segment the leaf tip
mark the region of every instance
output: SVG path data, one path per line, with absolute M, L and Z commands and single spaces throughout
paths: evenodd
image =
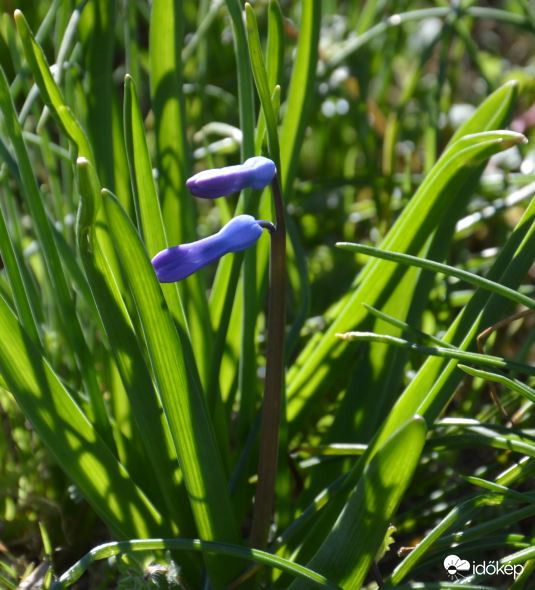
M 24 16 L 21 10 L 19 9 L 15 9 L 14 14 L 13 12 L 15 22 L 17 29 L 20 34 L 22 28 L 23 30 L 28 29 L 28 25 Z

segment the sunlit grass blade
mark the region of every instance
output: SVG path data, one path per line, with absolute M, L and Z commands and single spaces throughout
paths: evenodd
M 344 250 L 364 254 L 405 265 L 412 266 L 458 278 L 471 284 L 491 291 L 519 304 L 535 310 L 535 301 L 514 289 L 509 288 L 494 281 L 479 276 L 467 271 L 445 264 L 419 257 L 373 247 L 368 245 L 344 242 L 338 242 L 336 246 Z
M 451 358 L 485 366 L 506 369 L 524 373 L 530 375 L 535 375 L 535 367 L 496 356 L 477 353 L 446 347 L 433 347 L 420 345 L 407 340 L 389 335 L 366 332 L 349 332 L 336 335 L 344 340 L 353 341 L 378 342 L 395 346 L 412 351 L 439 357 Z
M 90 399 L 93 414 L 98 430 L 113 449 L 113 440 L 108 416 L 98 384 L 91 355 L 82 331 L 64 273 L 51 226 L 40 194 L 15 110 L 10 96 L 8 84 L 2 69 L 0 73 L 0 106 L 16 156 L 19 169 L 23 193 L 33 220 L 34 227 L 43 255 L 49 282 L 55 293 L 55 300 L 62 329 L 71 346 L 79 367 L 85 387 Z
M 0 253 L 3 264 L 8 276 L 13 295 L 13 300 L 21 324 L 32 341 L 38 348 L 41 345 L 40 336 L 37 324 L 36 313 L 32 308 L 30 291 L 31 287 L 28 283 L 28 276 L 22 268 L 22 262 L 20 256 L 16 255 L 13 243 L 8 231 L 5 217 L 0 210 Z
M 464 476 L 463 478 L 469 483 L 495 493 L 502 494 L 506 497 L 516 500 L 523 503 L 535 503 L 535 496 L 532 494 L 518 492 L 507 487 L 485 479 L 473 476 Z
M 168 238 L 172 244 L 184 243 L 195 238 L 195 218 L 193 202 L 184 186 L 188 173 L 188 149 L 185 132 L 185 117 L 182 87 L 182 66 L 180 54 L 184 23 L 182 2 L 171 0 L 157 0 L 152 3 L 150 29 L 150 81 L 152 102 L 156 125 L 156 144 L 159 190 Z
M 229 544 L 211 542 L 195 539 L 178 539 L 147 539 L 108 543 L 94 548 L 65 572 L 51 588 L 51 590 L 60 590 L 68 587 L 75 583 L 94 562 L 103 559 L 108 559 L 115 555 L 139 552 L 145 552 L 165 550 L 195 551 L 210 555 L 218 555 L 239 558 L 243 560 L 252 561 L 287 573 L 298 579 L 305 581 L 308 587 L 316 587 L 336 590 L 340 588 L 330 581 L 324 576 L 306 567 L 263 551 Z
M 454 346 L 430 334 L 423 332 L 396 318 L 364 303 L 363 305 L 372 315 L 385 321 L 399 328 L 404 332 L 420 340 L 427 341 L 439 346 L 444 347 L 454 348 Z
M 512 379 L 498 373 L 494 372 L 485 371 L 461 364 L 459 364 L 458 368 L 470 375 L 474 377 L 478 377 L 489 381 L 499 383 L 512 390 L 515 391 L 522 396 L 535 404 L 535 390 L 532 388 L 516 379 Z
M 411 480 L 425 442 L 426 428 L 424 420 L 419 417 L 415 417 L 395 433 L 385 444 L 366 467 L 359 482 L 339 516 L 331 534 L 327 537 L 307 566 L 330 577 L 344 588 L 357 590 L 361 587 L 380 547 L 392 518 Z M 289 587 L 293 590 L 306 587 L 300 581 L 296 581 Z
M 182 83 L 182 70 L 181 51 L 184 22 L 182 2 L 171 0 L 155 0 L 151 7 L 149 54 L 150 64 L 150 83 L 152 103 L 155 122 L 156 158 L 158 173 L 159 196 L 162 204 L 162 213 L 169 244 L 175 245 L 196 240 L 196 218 L 194 200 L 186 189 L 185 182 L 189 174 L 189 149 L 186 138 L 185 110 Z M 182 301 L 188 322 L 193 347 L 203 383 L 207 383 L 210 370 L 208 364 L 211 350 L 212 336 L 205 290 L 201 273 L 196 273 L 184 281 L 181 289 Z
M 95 298 L 105 333 L 108 339 L 130 402 L 130 407 L 137 431 L 150 460 L 150 469 L 154 471 L 160 494 L 172 519 L 168 524 L 170 530 L 191 530 L 192 523 L 185 491 L 178 477 L 178 461 L 167 422 L 161 417 L 161 406 L 141 350 L 135 336 L 131 320 L 110 268 L 95 236 L 94 226 L 96 212 L 101 200 L 100 189 L 94 172 L 88 160 L 79 157 L 77 165 L 81 202 L 81 213 L 78 217 L 77 231 L 81 257 Z M 142 486 L 147 476 L 147 466 L 135 465 L 131 475 L 139 477 L 138 481 Z
M 297 49 L 290 80 L 286 104 L 286 114 L 284 118 L 280 134 L 281 156 L 281 180 L 283 193 L 288 200 L 296 174 L 297 163 L 312 103 L 309 98 L 312 93 L 315 81 L 321 18 L 321 0 L 310 0 L 302 4 L 301 22 Z
M 408 253 L 417 253 L 424 245 L 430 232 L 434 230 L 443 210 L 448 207 L 450 194 L 449 190 L 463 180 L 472 166 L 487 158 L 493 153 L 524 141 L 523 136 L 511 132 L 500 131 L 482 133 L 464 137 L 446 151 L 426 178 L 383 242 L 382 247 Z M 359 325 L 366 318 L 367 312 L 362 306 L 363 301 L 373 306 L 380 301 L 384 301 L 400 281 L 401 274 L 386 261 L 372 260 L 360 273 L 357 287 L 348 302 L 338 313 L 332 324 L 320 340 L 314 338 L 299 356 L 304 360 L 296 362 L 297 369 L 288 374 L 288 416 L 290 423 L 297 424 L 301 416 L 321 389 L 321 384 L 337 364 L 333 362 L 325 363 L 326 358 L 340 358 L 344 348 L 336 344 L 334 335 Z
M 114 228 L 115 245 L 131 290 L 138 314 L 154 376 L 182 470 L 192 510 L 199 535 L 205 540 L 234 540 L 238 537 L 220 453 L 216 444 L 211 419 L 202 394 L 188 378 L 186 359 L 178 334 L 146 251 L 132 223 L 114 196 L 104 190 L 103 201 L 108 217 Z M 215 581 L 227 579 L 232 573 L 232 568 L 218 560 L 209 561 L 208 566 Z
M 271 158 L 275 163 L 276 167 L 280 175 L 280 159 L 277 121 L 273 107 L 271 97 L 272 91 L 269 87 L 267 70 L 264 61 L 256 19 L 253 9 L 249 3 L 245 3 L 245 9 L 247 28 L 249 53 L 251 61 L 251 65 L 256 86 L 262 107 L 266 122 L 269 152 Z
M 87 157 L 90 161 L 94 161 L 93 151 L 85 133 L 71 111 L 66 105 L 62 95 L 51 73 L 42 49 L 35 39 L 30 30 L 27 21 L 20 10 L 15 10 L 15 20 L 18 32 L 25 51 L 25 56 L 28 61 L 44 102 L 49 107 L 68 136 L 76 143 L 79 156 Z
M 97 0 L 88 3 L 82 14 L 79 25 L 81 40 L 84 46 L 84 54 L 86 59 L 87 109 L 87 132 L 94 151 L 95 167 L 103 184 L 116 191 L 114 170 L 115 156 L 118 150 L 113 141 L 113 66 L 113 49 L 115 38 L 115 26 L 117 7 L 117 3 L 106 0 Z
M 283 15 L 278 0 L 270 0 L 268 7 L 268 34 L 266 54 L 268 81 L 268 87 L 272 89 L 280 83 L 281 74 L 283 66 L 284 54 L 284 30 Z
M 127 472 L 117 461 L 110 450 L 64 387 L 45 359 L 20 326 L 3 299 L 0 297 L 0 329 L 3 335 L 0 347 L 0 367 L 8 388 L 46 446 L 69 477 L 79 488 L 87 500 L 115 534 L 122 538 L 134 535 L 145 537 L 163 532 L 161 516 L 147 498 L 131 480 Z

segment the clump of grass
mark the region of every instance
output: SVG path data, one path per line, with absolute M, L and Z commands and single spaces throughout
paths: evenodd
M 39 4 L 0 21 L 0 150 L 1 154 L 0 275 L 0 468 L 3 553 L 0 562 L 0 585 L 13 589 L 28 576 L 49 588 L 67 588 L 86 575 L 89 587 L 299 587 L 359 588 L 371 583 L 387 587 L 450 588 L 453 574 L 443 566 L 449 558 L 516 566 L 514 588 L 527 588 L 534 568 L 532 479 L 535 451 L 533 436 L 533 266 L 535 247 L 531 55 L 534 47 L 535 15 L 526 1 L 508 2 L 498 8 L 370 1 L 357 10 L 351 2 L 256 3 L 158 0 L 121 3 L 95 1 Z M 239 214 L 261 221 L 280 241 L 258 234 L 254 240 L 176 283 L 160 284 L 150 261 L 161 249 L 206 238 Z M 185 181 L 198 171 L 238 164 L 260 154 L 270 159 L 278 170 L 274 193 L 246 184 L 238 195 L 201 204 L 190 195 Z M 478 589 L 512 584 L 509 573 L 497 578 L 478 568 L 454 572 Z M 280 305 L 267 308 L 270 287 Z

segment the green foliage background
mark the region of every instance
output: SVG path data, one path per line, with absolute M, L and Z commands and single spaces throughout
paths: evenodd
M 3 1 L 0 23 L 0 252 L 3 264 L 0 279 L 0 586 L 11 589 L 30 574 L 48 587 L 133 588 L 202 587 L 359 587 L 380 582 L 386 587 L 449 588 L 443 559 L 452 552 L 472 561 L 497 560 L 524 565 L 512 588 L 532 588 L 535 563 L 533 344 L 535 340 L 533 286 L 535 191 L 535 10 L 526 0 L 496 2 L 256 1 L 246 8 L 239 0 L 53 1 L 46 3 Z M 264 375 L 269 252 L 268 236 L 246 253 L 230 255 L 177 285 L 159 285 L 149 261 L 162 248 L 208 236 L 241 211 L 272 220 L 270 191 L 251 191 L 209 203 L 191 198 L 184 182 L 195 171 L 237 163 L 257 153 L 277 162 L 287 211 L 288 255 L 285 388 L 273 524 L 267 548 L 249 549 L 248 539 L 254 496 Z M 472 575 L 465 588 L 509 587 L 511 580 Z M 494 326 L 482 342 L 476 336 Z

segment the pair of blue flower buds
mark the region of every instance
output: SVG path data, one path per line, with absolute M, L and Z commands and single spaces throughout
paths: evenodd
M 203 267 L 215 261 L 227 253 L 243 251 L 256 243 L 264 229 L 274 230 L 274 226 L 269 222 L 258 220 L 250 215 L 238 215 L 230 221 L 216 234 L 194 242 L 179 245 L 165 249 L 154 256 L 152 263 L 159 281 L 167 283 L 182 280 Z M 243 164 L 204 171 L 193 176 L 185 183 L 194 196 L 205 198 L 216 198 L 238 192 L 246 188 L 262 189 L 273 180 L 276 170 L 274 162 L 267 158 L 260 156 L 247 159 Z

